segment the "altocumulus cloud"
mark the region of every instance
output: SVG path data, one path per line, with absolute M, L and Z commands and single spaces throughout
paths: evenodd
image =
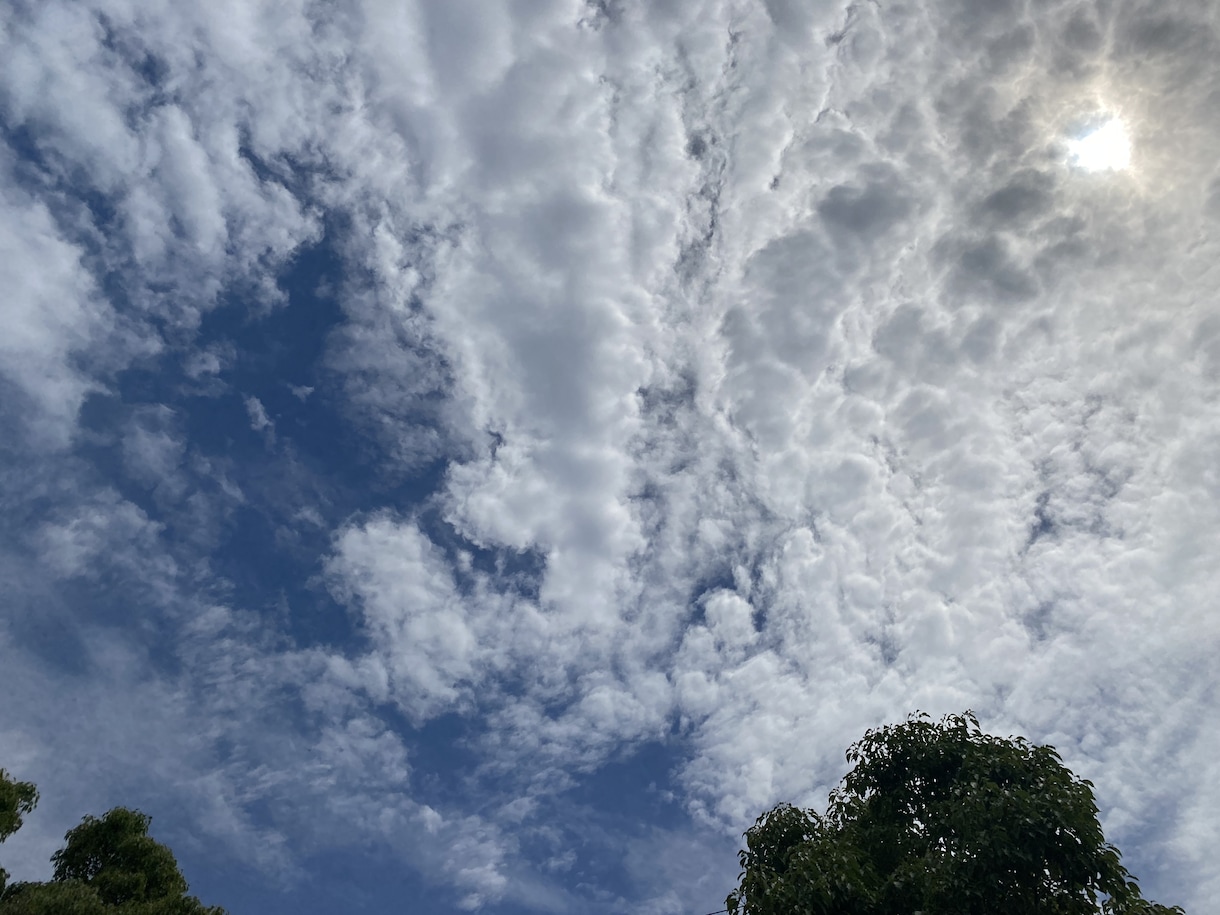
M 385 911 L 425 899 L 432 911 L 684 913 L 716 909 L 735 876 L 735 837 L 777 800 L 817 805 L 842 773 L 842 748 L 868 727 L 907 713 L 974 708 L 990 729 L 1051 742 L 1096 786 L 1107 828 L 1150 894 L 1204 912 L 1220 898 L 1209 850 L 1220 840 L 1214 555 L 1220 550 L 1220 308 L 1214 287 L 1220 225 L 1219 13 L 1207 2 L 820 3 L 779 0 L 122 3 L 15 0 L 0 10 L 0 378 L 3 454 L 0 764 L 40 784 L 45 805 L 6 849 L 12 872 L 35 879 L 75 817 L 122 803 L 149 811 L 203 898 L 239 912 Z M 1118 117 L 1132 144 L 1127 169 L 1088 171 L 1072 158 L 1073 142 Z

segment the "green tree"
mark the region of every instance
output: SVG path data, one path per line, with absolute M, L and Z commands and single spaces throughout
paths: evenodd
M 104 905 L 95 889 L 77 881 L 64 882 L 34 883 L 18 883 L 9 888 L 0 898 L 0 912 L 4 915 L 107 915 L 115 910 Z
M 1118 850 L 1103 839 L 1091 783 L 1072 774 L 1051 746 L 1032 745 L 1022 738 L 1000 738 L 983 733 L 970 712 L 936 722 L 918 712 L 903 723 L 871 730 L 846 752 L 852 768 L 832 794 L 825 815 L 783 804 L 762 815 L 747 833 L 739 885 L 725 901 L 731 915 L 943 915 L 1098 915 L 1172 915 L 1183 911 L 1144 901 L 1135 881 L 1121 864 Z
M 38 801 L 38 792 L 32 783 L 15 781 L 5 769 L 0 769 L 0 843 L 19 829 L 23 823 L 23 816 L 33 811 Z M 4 891 L 9 873 L 0 866 L 0 895 Z
M 23 816 L 33 811 L 38 801 L 38 792 L 32 783 L 15 781 L 6 770 L 0 768 L 0 843 L 19 829 L 23 824 Z
M 78 880 L 94 888 L 104 903 L 111 906 L 159 900 L 183 895 L 188 888 L 170 849 L 151 838 L 147 832 L 152 819 L 143 813 L 116 807 L 101 818 L 86 816 L 79 825 L 66 833 L 66 847 L 52 855 L 55 882 Z
M 195 897 L 187 895 L 188 886 L 170 849 L 148 835 L 150 816 L 118 806 L 99 818 L 87 816 L 65 835 L 66 845 L 51 857 L 55 869 L 50 883 L 21 882 L 6 886 L 7 873 L 0 869 L 0 915 L 226 915 L 221 907 L 206 907 Z M 22 825 L 22 815 L 32 811 L 38 799 L 33 784 L 13 781 L 4 770 L 0 770 L 0 842 Z

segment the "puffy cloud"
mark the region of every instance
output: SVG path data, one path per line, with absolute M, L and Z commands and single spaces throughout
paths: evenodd
M 77 359 L 102 339 L 114 336 L 114 316 L 82 261 L 83 251 L 62 235 L 46 205 L 6 183 L 0 186 L 0 208 L 5 213 L 0 226 L 0 278 L 8 298 L 5 333 L 0 338 L 0 369 L 15 401 L 28 405 L 10 420 L 27 426 L 39 443 L 62 446 L 70 436 L 82 401 L 96 383 L 78 367 Z
M 473 684 L 475 653 L 480 647 L 470 625 L 469 614 L 444 557 L 413 524 L 398 525 L 384 518 L 345 532 L 337 545 L 337 554 L 330 567 L 339 587 L 358 600 L 363 612 L 363 621 L 388 673 L 379 679 L 410 715 L 417 719 L 426 719 L 454 704 L 463 690 Z
M 6 141 L 0 269 L 14 300 L 0 373 L 37 412 L 29 427 L 73 456 L 71 493 L 19 543 L 61 581 L 104 576 L 139 554 L 195 646 L 179 698 L 246 754 L 228 765 L 187 747 L 214 829 L 267 837 L 242 806 L 353 782 L 325 801 L 424 869 L 435 865 L 468 908 L 530 898 L 542 908 L 571 908 L 554 799 L 647 741 L 672 745 L 676 794 L 702 827 L 732 835 L 778 799 L 817 803 L 842 772 L 841 749 L 867 727 L 920 706 L 936 713 L 973 706 L 990 726 L 1054 741 L 1097 788 L 1115 838 L 1161 897 L 1198 906 L 1216 892 L 1197 849 L 1215 833 L 1211 590 L 1216 536 L 1217 376 L 1214 10 L 1196 2 L 1113 8 L 1086 2 L 917 5 L 551 1 L 472 4 L 13 4 L 4 12 L 0 94 Z M 293 594 L 278 635 L 183 599 L 196 586 L 240 598 L 221 520 L 258 497 L 228 481 L 245 454 L 192 415 L 192 396 L 223 403 L 236 390 L 235 429 L 274 432 L 257 459 L 292 467 L 301 504 L 275 522 L 316 595 Z M 413 756 L 450 720 L 464 721 L 463 802 L 389 795 L 418 779 Z M 276 378 L 218 313 L 254 324 L 275 314 L 313 340 L 311 371 Z M 1069 141 L 1119 115 L 1134 144 L 1130 171 L 1087 173 L 1071 163 Z M 216 722 L 242 704 L 280 708 L 258 678 L 299 698 L 308 717 L 259 741 L 257 713 L 227 731 Z M 359 637 L 307 640 L 296 610 L 328 588 Z M 93 391 L 123 403 L 111 428 L 77 415 Z M 148 394 L 119 375 L 128 366 L 167 378 L 173 361 L 184 375 Z M 287 829 L 272 843 L 286 868 L 297 846 Z M 294 271 L 312 281 L 311 296 L 281 290 Z M 659 888 L 647 904 L 660 913 L 679 905 Z M 183 519 L 198 517 L 208 536 L 182 537 Z M 396 731 L 387 702 L 412 724 Z

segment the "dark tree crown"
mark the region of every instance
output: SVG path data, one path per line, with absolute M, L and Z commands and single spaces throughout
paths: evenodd
M 1145 902 L 1115 847 L 1104 840 L 1091 783 L 1070 773 L 1053 747 L 1034 745 L 1019 737 L 1001 738 L 983 733 L 975 716 L 968 712 L 935 721 L 917 712 L 902 723 L 870 730 L 845 753 L 852 768 L 831 795 L 825 815 L 783 804 L 761 816 L 747 834 L 739 886 L 725 901 L 732 915 L 911 915 L 993 915 L 998 912 L 1056 915 L 1165 915 L 1182 911 Z

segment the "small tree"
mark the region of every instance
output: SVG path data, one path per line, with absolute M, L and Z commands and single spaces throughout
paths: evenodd
M 825 815 L 783 804 L 761 816 L 747 834 L 739 886 L 725 901 L 731 915 L 1026 915 L 1170 915 L 1183 912 L 1145 901 L 1113 846 L 1104 841 L 1091 784 L 1071 774 L 1053 747 L 1032 745 L 1022 738 L 1003 739 L 982 733 L 976 718 L 970 712 L 935 722 L 918 712 L 903 723 L 871 730 L 846 752 L 853 767 L 833 792 Z
M 170 849 L 147 835 L 151 817 L 119 806 L 99 818 L 87 816 L 65 836 L 66 846 L 53 855 L 54 875 L 49 883 L 20 882 L 6 887 L 7 873 L 0 869 L 0 915 L 226 915 L 221 907 L 204 907 L 197 898 L 187 895 L 188 886 Z M 22 825 L 22 815 L 32 811 L 38 799 L 33 784 L 13 781 L 4 770 L 0 770 L 0 842 Z

